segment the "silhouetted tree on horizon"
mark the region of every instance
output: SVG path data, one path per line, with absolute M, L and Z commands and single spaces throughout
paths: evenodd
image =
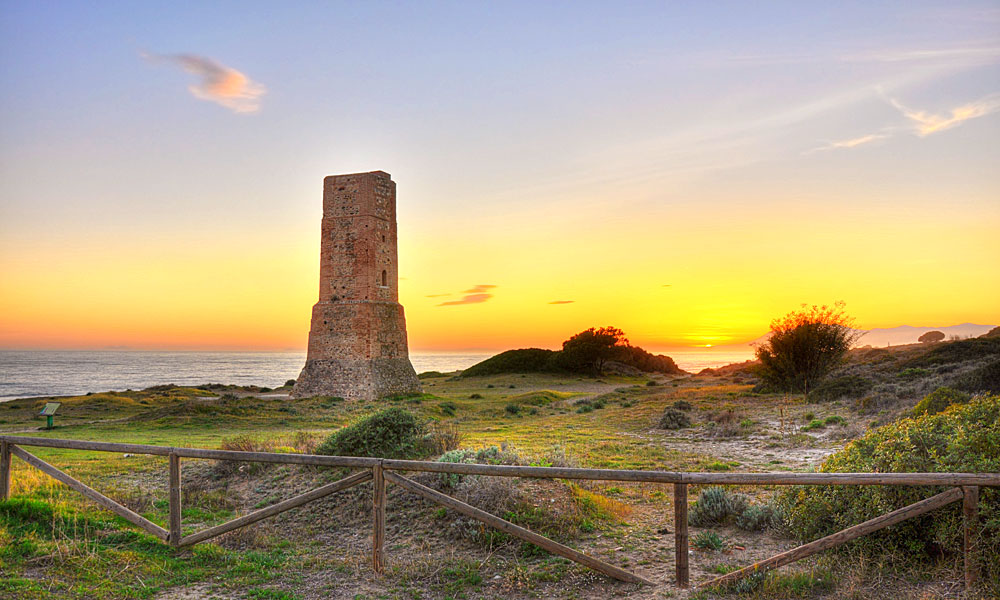
M 918 342 L 923 343 L 933 343 L 938 342 L 944 340 L 946 336 L 943 332 L 934 330 L 936 331 L 930 331 L 925 333 L 918 338 Z

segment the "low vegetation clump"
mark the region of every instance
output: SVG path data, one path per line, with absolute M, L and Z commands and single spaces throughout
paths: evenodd
M 800 429 L 803 431 L 809 431 L 819 429 L 824 429 L 828 426 L 836 425 L 839 426 L 843 426 L 847 424 L 847 420 L 838 415 L 832 415 L 822 419 L 813 419 L 807 424 Z
M 399 407 L 391 407 L 365 417 L 335 432 L 315 450 L 319 454 L 342 456 L 358 456 L 388 458 L 419 458 L 429 454 L 426 426 L 411 413 Z
M 689 402 L 685 400 L 676 400 L 671 405 L 673 409 L 684 411 L 688 411 L 692 409 L 693 405 Z
M 513 465 L 518 464 L 519 460 L 518 454 L 506 446 L 490 446 L 480 449 L 457 449 L 446 452 L 438 458 L 436 462 L 449 463 L 479 464 L 496 465 Z M 445 488 L 455 488 L 466 476 L 454 473 L 439 473 L 439 484 Z
M 726 543 L 724 539 L 716 533 L 711 531 L 701 531 L 692 538 L 692 546 L 698 549 L 706 551 L 720 551 L 726 548 Z
M 722 487 L 710 487 L 702 490 L 697 500 L 693 502 L 689 514 L 689 523 L 694 526 L 703 527 L 725 524 L 731 521 L 744 512 L 749 504 L 748 498 L 741 494 L 735 494 Z
M 736 516 L 735 524 L 739 528 L 746 531 L 780 530 L 783 524 L 780 511 L 774 506 L 770 504 L 748 504 L 742 512 Z
M 691 419 L 687 414 L 679 410 L 671 408 L 667 408 L 661 416 L 658 423 L 658 428 L 672 430 L 687 428 L 691 426 Z
M 718 411 L 708 412 L 706 425 L 711 436 L 716 437 L 733 437 L 747 435 L 751 429 L 742 425 L 748 419 L 744 414 L 731 408 Z M 752 427 L 752 420 L 750 424 Z
M 1000 397 L 975 397 L 967 404 L 954 406 L 940 413 L 905 419 L 872 430 L 827 459 L 821 467 L 821 472 L 999 472 L 1000 465 Z M 802 540 L 816 539 L 945 491 L 940 487 L 892 486 L 802 486 L 787 489 L 778 496 L 778 505 L 786 516 L 786 524 L 793 535 Z M 887 556 L 917 566 L 943 556 L 960 556 L 963 543 L 963 523 L 961 506 L 959 502 L 866 536 L 853 542 L 852 548 L 872 555 Z M 1000 593 L 1000 499 L 995 488 L 980 489 L 980 512 L 983 528 L 980 546 L 984 584 L 991 593 Z
M 772 504 L 754 504 L 744 495 L 731 492 L 721 487 L 711 487 L 702 490 L 698 498 L 692 505 L 689 514 L 689 524 L 699 527 L 707 527 L 734 524 L 739 528 L 748 531 L 761 531 L 767 529 L 782 529 L 781 509 Z
M 926 396 L 914 407 L 913 412 L 914 416 L 919 416 L 927 414 L 936 414 L 943 411 L 952 405 L 967 403 L 970 399 L 969 395 L 954 389 L 947 387 L 940 387 L 935 390 Z

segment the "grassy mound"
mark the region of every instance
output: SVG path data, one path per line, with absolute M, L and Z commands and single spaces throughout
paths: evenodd
M 363 418 L 335 432 L 315 450 L 319 454 L 342 456 L 357 456 L 404 459 L 426 456 L 430 451 L 426 442 L 426 426 L 411 413 L 399 407 L 391 407 Z
M 553 371 L 552 359 L 556 352 L 551 350 L 532 348 L 506 351 L 467 368 L 462 373 L 461 377 L 470 377 L 509 373 L 524 373 Z
M 941 413 L 906 419 L 872 430 L 826 460 L 820 469 L 825 472 L 1000 472 L 1000 397 L 977 397 L 967 404 L 953 406 Z M 804 486 L 788 489 L 779 496 L 778 503 L 785 515 L 790 532 L 803 541 L 815 539 L 945 491 L 943 487 L 881 486 Z M 893 526 L 852 542 L 853 548 L 879 556 L 890 555 L 902 564 L 920 564 L 944 556 L 960 556 L 963 540 L 963 522 L 960 502 Z M 1000 494 L 994 488 L 981 488 L 980 513 L 984 527 L 981 545 L 984 583 L 992 592 L 1000 591 Z

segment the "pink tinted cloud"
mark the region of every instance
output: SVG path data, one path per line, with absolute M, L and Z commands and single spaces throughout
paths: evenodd
M 155 62 L 167 62 L 178 66 L 197 77 L 199 81 L 188 86 L 188 90 L 197 98 L 216 103 L 238 113 L 254 113 L 260 109 L 260 97 L 266 93 L 266 87 L 253 81 L 244 73 L 205 57 L 189 54 L 161 55 L 143 54 L 146 59 Z

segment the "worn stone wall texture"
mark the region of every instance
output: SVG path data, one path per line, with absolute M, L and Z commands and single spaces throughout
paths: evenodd
M 329 176 L 324 181 L 319 300 L 313 308 L 306 363 L 292 391 L 293 398 L 328 395 L 354 399 L 375 400 L 389 395 L 422 391 L 409 359 L 403 307 L 398 303 L 398 266 L 395 203 L 395 184 L 386 172 L 376 172 Z

